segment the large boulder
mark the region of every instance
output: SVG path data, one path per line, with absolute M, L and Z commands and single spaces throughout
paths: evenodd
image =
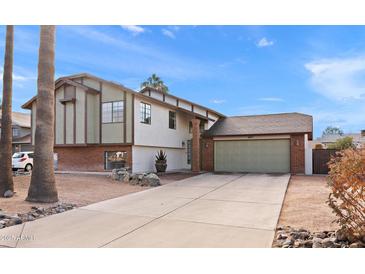
M 121 181 L 125 183 L 129 183 L 130 177 L 129 173 L 126 171 L 120 171 L 118 172 L 119 176 L 119 181 Z
M 155 174 L 153 173 L 129 174 L 127 170 L 122 168 L 123 169 L 113 169 L 112 171 L 111 178 L 114 180 L 123 182 L 128 183 L 132 185 L 149 186 L 153 187 L 161 185 L 159 177 Z
M 14 192 L 10 190 L 7 190 L 4 194 L 3 196 L 6 198 L 10 198 L 14 196 Z
M 130 178 L 128 171 L 124 168 L 121 168 L 117 169 L 113 169 L 112 172 L 111 177 L 113 180 L 125 182 L 129 182 Z
M 143 177 L 141 184 L 143 186 L 149 186 L 154 187 L 159 186 L 161 185 L 159 177 L 156 174 L 152 173 L 151 173 L 144 176 Z
M 136 174 L 132 174 L 130 175 L 130 179 L 129 183 L 132 185 L 138 185 L 139 183 L 138 175 Z

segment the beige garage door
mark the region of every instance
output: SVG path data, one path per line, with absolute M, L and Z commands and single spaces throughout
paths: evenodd
M 281 139 L 279 140 L 243 140 L 221 141 L 215 141 L 214 157 L 215 171 L 222 172 L 247 172 L 270 173 L 288 173 L 290 170 L 290 143 L 288 139 Z

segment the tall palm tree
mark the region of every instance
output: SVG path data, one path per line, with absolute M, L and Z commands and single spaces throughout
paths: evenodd
M 14 33 L 14 26 L 6 26 L 6 41 L 5 54 L 3 76 L 3 90 L 2 105 L 1 109 L 2 113 L 1 122 L 1 130 L 0 153 L 0 168 L 1 172 L 0 181 L 0 196 L 3 196 L 6 191 L 9 190 L 14 191 L 12 168 L 12 84 L 13 62 Z
M 55 59 L 55 26 L 41 26 L 40 35 L 40 42 L 38 62 L 38 82 L 37 80 L 38 90 L 36 104 L 37 109 L 36 114 L 35 148 L 34 159 L 34 168 L 32 173 L 30 186 L 28 192 L 27 201 L 51 203 L 58 201 L 58 196 L 54 172 L 53 154 L 54 146 L 54 94 L 55 86 L 54 79 L 55 67 L 54 63 Z
M 156 75 L 157 74 L 152 74 L 152 76 L 150 77 L 145 81 L 141 84 L 141 89 L 145 88 L 146 87 L 150 87 L 161 91 L 165 93 L 168 93 L 169 91 L 168 87 L 167 87 L 161 79 L 161 78 Z

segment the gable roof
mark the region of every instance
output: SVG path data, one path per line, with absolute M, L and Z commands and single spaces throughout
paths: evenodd
M 13 127 L 15 125 L 21 127 L 30 128 L 31 126 L 31 115 L 28 113 L 16 112 L 12 112 L 12 123 Z M 0 128 L 1 126 L 1 118 L 2 114 L 0 110 Z
M 58 78 L 55 83 L 55 90 L 64 84 L 69 84 L 69 85 L 81 88 L 89 92 L 94 93 L 99 93 L 100 91 L 82 84 L 72 80 L 67 77 L 60 77 L 62 78 Z M 30 109 L 32 104 L 37 98 L 37 96 L 33 96 L 33 97 L 21 106 L 24 109 Z M 70 76 L 73 78 L 73 79 L 78 77 L 76 77 Z
M 282 113 L 278 114 L 259 115 L 243 116 L 237 116 L 220 119 L 207 131 L 204 134 L 204 136 L 227 136 L 250 135 L 261 135 L 280 134 L 303 133 L 308 133 L 310 139 L 312 138 L 313 126 L 313 118 L 309 115 L 298 113 Z
M 61 85 L 65 83 L 86 89 L 93 92 L 101 92 L 95 89 L 94 89 L 82 84 L 75 81 L 73 79 L 83 78 L 83 77 L 92 79 L 109 84 L 113 86 L 123 90 L 131 93 L 137 96 L 144 98 L 144 99 L 168 106 L 168 107 L 180 110 L 184 112 L 190 112 L 190 111 L 170 104 L 151 97 L 144 94 L 144 92 L 137 92 L 131 89 L 126 87 L 119 83 L 112 81 L 106 80 L 96 76 L 86 73 L 81 73 L 58 78 L 55 83 L 56 88 L 60 87 Z M 200 105 L 178 97 L 171 94 L 167 95 L 178 100 L 183 101 L 204 109 L 221 117 L 225 117 L 224 115 L 206 107 Z M 23 107 L 21 108 L 30 109 L 32 104 L 36 99 L 36 96 L 35 96 L 21 106 Z M 194 113 L 194 115 L 202 119 L 208 119 L 205 116 Z M 159 90 L 152 89 L 159 92 Z

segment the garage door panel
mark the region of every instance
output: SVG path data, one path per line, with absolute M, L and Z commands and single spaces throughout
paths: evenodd
M 240 172 L 284 172 L 286 173 L 290 171 L 290 143 L 288 139 L 282 140 L 249 140 L 215 141 L 215 148 L 214 152 L 215 156 L 215 171 Z

